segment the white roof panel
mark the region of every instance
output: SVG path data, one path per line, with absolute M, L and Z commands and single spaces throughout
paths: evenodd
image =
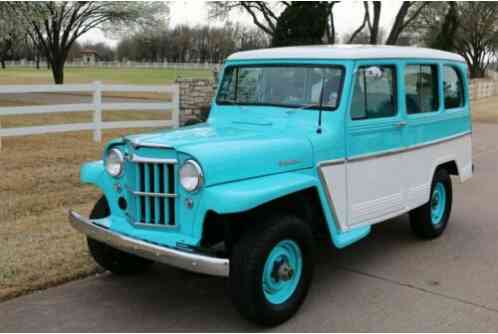
M 227 58 L 229 60 L 252 60 L 275 59 L 365 59 L 410 58 L 440 59 L 464 62 L 464 58 L 457 54 L 439 50 L 424 48 L 397 46 L 348 45 L 347 45 L 315 45 L 311 46 L 299 46 L 259 49 L 234 53 Z

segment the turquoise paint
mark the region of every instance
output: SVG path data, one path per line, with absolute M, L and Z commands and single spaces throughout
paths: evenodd
M 170 228 L 138 227 L 130 223 L 125 213 L 116 205 L 120 195 L 131 200 L 125 186 L 133 186 L 137 177 L 128 165 L 122 177 L 113 179 L 105 171 L 101 161 L 83 165 L 81 171 L 81 182 L 94 184 L 102 190 L 111 207 L 111 216 L 101 223 L 118 232 L 137 238 L 159 244 L 170 246 L 181 244 L 197 246 L 201 240 L 204 220 L 208 212 L 227 213 L 244 212 L 275 199 L 304 189 L 313 188 L 317 190 L 333 244 L 340 249 L 368 235 L 371 226 L 355 228 L 347 232 L 339 232 L 315 166 L 321 161 L 348 158 L 411 146 L 471 130 L 468 90 L 465 89 L 466 104 L 462 109 L 444 110 L 441 79 L 439 84 L 440 108 L 435 114 L 406 115 L 404 88 L 404 68 L 406 64 L 435 63 L 441 78 L 443 65 L 451 65 L 458 68 L 467 87 L 468 82 L 465 63 L 430 60 L 391 59 L 374 61 L 322 60 L 290 60 L 228 61 L 225 66 L 243 64 L 326 64 L 343 66 L 345 71 L 343 91 L 336 111 L 324 111 L 322 115 L 322 132 L 317 134 L 318 110 L 301 110 L 279 107 L 218 105 L 213 101 L 210 116 L 206 123 L 174 130 L 131 136 L 127 137 L 144 143 L 165 144 L 172 145 L 172 149 L 137 148 L 137 153 L 144 157 L 163 158 L 176 158 L 179 162 L 175 171 L 187 159 L 195 159 L 201 166 L 205 174 L 205 185 L 195 194 L 186 193 L 177 182 L 175 189 L 178 195 L 175 204 L 177 226 Z M 393 118 L 352 121 L 350 115 L 350 105 L 356 67 L 364 64 L 388 64 L 396 67 L 397 113 Z M 135 150 L 125 143 L 121 137 L 108 143 L 105 148 L 117 147 L 130 155 Z M 395 126 L 398 121 L 407 121 L 407 126 L 401 129 Z M 193 206 L 190 210 L 184 203 L 188 199 L 192 200 Z M 292 161 L 292 164 L 281 164 L 281 161 Z
M 431 197 L 431 221 L 434 226 L 440 224 L 444 216 L 446 208 L 446 203 L 447 199 L 446 190 L 442 182 L 438 182 L 435 187 L 435 188 Z
M 286 239 L 279 242 L 270 252 L 265 263 L 262 276 L 262 288 L 266 299 L 273 304 L 281 304 L 287 301 L 294 293 L 301 279 L 303 268 L 303 259 L 301 250 L 298 244 L 292 240 Z M 279 279 L 277 275 L 278 268 L 282 265 L 286 265 L 291 269 L 292 273 L 288 279 Z

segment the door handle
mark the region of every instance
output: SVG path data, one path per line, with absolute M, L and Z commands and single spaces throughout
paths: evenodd
M 407 124 L 407 122 L 405 121 L 400 121 L 394 125 L 398 128 L 400 128 L 405 127 Z

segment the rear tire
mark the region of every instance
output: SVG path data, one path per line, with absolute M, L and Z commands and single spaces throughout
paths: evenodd
M 451 212 L 452 202 L 452 186 L 451 179 L 448 173 L 445 169 L 441 168 L 436 170 L 432 183 L 430 199 L 427 203 L 420 207 L 415 209 L 410 212 L 410 221 L 411 227 L 416 236 L 423 239 L 431 239 L 439 237 L 443 233 L 447 226 Z
M 100 266 L 114 274 L 121 275 L 136 274 L 144 271 L 151 265 L 152 261 L 127 253 L 121 251 L 96 240 L 87 237 L 87 242 L 90 253 L 94 259 Z M 110 213 L 110 210 L 106 199 L 103 195 L 97 202 L 90 215 L 90 219 L 99 219 L 107 217 Z
M 311 282 L 313 270 L 313 245 L 312 232 L 308 225 L 296 217 L 274 214 L 267 218 L 258 225 L 248 230 L 235 245 L 231 256 L 229 285 L 233 303 L 242 316 L 249 320 L 262 325 L 272 326 L 284 322 L 295 314 L 305 299 Z

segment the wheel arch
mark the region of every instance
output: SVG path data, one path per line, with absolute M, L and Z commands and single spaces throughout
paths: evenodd
M 234 213 L 219 213 L 213 210 L 209 210 L 206 215 L 203 226 L 201 241 L 200 243 L 201 247 L 209 247 L 220 242 L 225 242 L 225 245 L 229 250 L 233 244 L 237 242 L 246 229 L 250 228 L 255 223 L 260 220 L 257 218 L 275 211 L 283 211 L 296 216 L 308 224 L 312 230 L 315 236 L 330 238 L 330 235 L 317 186 L 310 186 L 303 189 L 283 195 L 263 203 L 255 207 L 245 211 Z

